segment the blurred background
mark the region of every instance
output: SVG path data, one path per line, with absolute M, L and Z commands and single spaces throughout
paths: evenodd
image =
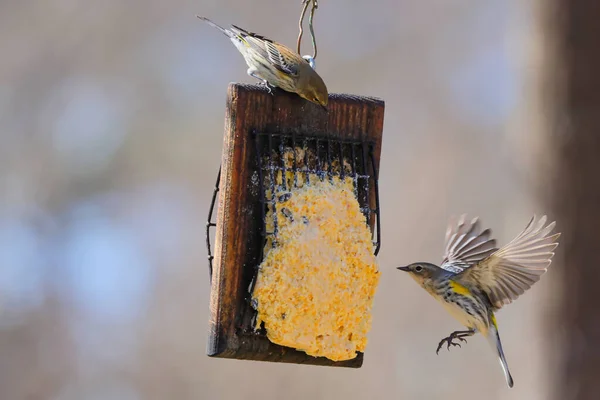
M 509 391 L 494 354 L 480 335 L 470 339 L 468 345 L 435 355 L 438 340 L 460 327 L 431 297 L 394 267 L 418 260 L 440 262 L 447 217 L 459 213 L 478 214 L 503 245 L 521 230 L 533 213 L 555 213 L 544 195 L 548 166 L 544 96 L 545 47 L 541 22 L 546 3 L 533 0 L 386 0 L 368 1 L 322 0 L 314 20 L 319 48 L 317 68 L 331 91 L 384 98 L 386 110 L 380 177 L 383 233 L 379 262 L 383 274 L 375 301 L 373 325 L 363 367 L 357 370 L 212 359 L 205 355 L 208 320 L 209 287 L 204 228 L 222 146 L 227 83 L 250 82 L 243 59 L 225 37 L 194 17 L 199 13 L 225 25 L 232 23 L 295 47 L 300 1 L 172 0 L 83 2 L 74 0 L 0 1 L 0 342 L 0 398 L 4 400 L 32 399 L 70 400 L 207 399 L 393 399 L 460 399 L 484 392 L 486 399 L 549 399 L 561 381 L 558 352 L 564 328 L 551 322 L 561 311 L 561 246 L 549 273 L 529 292 L 499 314 L 500 331 L 516 386 Z M 311 51 L 306 40 L 302 53 Z

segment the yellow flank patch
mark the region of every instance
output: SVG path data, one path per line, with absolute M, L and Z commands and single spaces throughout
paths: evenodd
M 492 313 L 490 318 L 492 323 L 497 330 L 497 322 L 494 314 Z
M 321 182 L 316 175 L 310 175 L 310 183 L 305 182 L 306 174 L 298 174 L 295 188 L 275 204 L 278 229 L 275 248 L 270 237 L 267 243 L 265 260 L 261 264 L 253 297 L 257 302 L 257 326 L 264 322 L 268 338 L 275 343 L 301 350 L 312 356 L 323 356 L 333 360 L 347 360 L 356 357 L 358 351 L 364 352 L 371 323 L 371 309 L 380 274 L 374 254 L 371 233 L 354 194 L 352 179 L 333 177 L 333 182 L 325 181 Z M 288 187 L 295 183 L 293 175 L 283 177 L 280 170 L 275 176 L 276 188 L 285 179 Z M 272 230 L 274 216 L 271 208 L 267 214 L 267 231 Z M 268 192 L 267 197 L 274 196 Z
M 456 282 L 451 280 L 450 282 L 450 286 L 453 291 L 458 294 L 461 295 L 467 296 L 470 295 L 470 291 L 464 286 Z

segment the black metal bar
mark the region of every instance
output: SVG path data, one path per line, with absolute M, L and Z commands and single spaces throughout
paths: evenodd
M 280 136 L 279 139 L 279 147 L 278 145 L 280 160 L 281 158 L 282 174 L 282 185 L 281 185 L 284 191 L 287 191 L 287 171 L 285 155 L 285 148 L 284 143 L 283 136 Z M 273 191 L 273 196 L 275 196 L 275 194 Z
M 308 155 L 309 151 L 308 139 L 305 137 L 303 140 L 304 152 L 305 150 L 304 157 L 304 161 L 306 172 L 306 184 L 310 184 L 310 172 L 309 160 Z
M 260 135 L 255 132 L 255 146 L 257 161 L 257 165 L 259 180 L 259 200 L 261 204 L 261 220 L 265 221 L 266 215 L 266 202 L 264 188 L 263 166 L 262 161 L 262 155 L 260 143 Z M 263 255 L 264 247 L 266 240 L 266 227 L 264 221 L 261 225 L 261 235 L 263 239 L 260 252 L 260 258 L 262 261 Z
M 266 237 L 267 235 L 265 223 L 267 202 L 265 198 L 263 170 L 264 170 L 262 159 L 261 142 L 260 138 L 261 134 L 253 131 L 255 141 L 255 145 L 257 164 L 257 168 L 259 179 L 259 199 L 262 219 L 263 223 L 260 224 L 260 233 L 262 238 L 262 242 L 260 248 L 260 255 L 259 260 L 262 260 L 264 256 L 264 249 L 266 242 Z M 246 302 L 252 308 L 252 296 L 256 281 L 260 264 L 256 264 L 254 268 L 253 276 L 249 286 L 247 295 L 245 297 Z M 252 322 L 256 317 L 255 313 L 252 318 Z
M 331 157 L 331 143 L 330 139 L 326 139 L 326 153 L 328 166 L 327 170 L 327 174 L 331 183 L 333 180 L 332 160 Z
M 294 181 L 293 183 L 295 188 L 299 187 L 298 186 L 298 169 L 297 164 L 296 143 L 296 138 L 295 133 L 292 133 L 291 141 L 292 141 L 293 164 L 293 175 Z
M 357 200 L 359 195 L 358 192 L 358 178 L 356 168 L 356 157 L 355 144 L 352 144 L 351 147 L 352 166 L 352 170 L 354 185 L 354 193 Z
M 370 175 L 361 174 L 360 172 L 356 174 L 357 177 L 361 179 L 365 179 L 370 178 Z M 309 172 L 313 174 L 318 174 L 324 171 L 321 170 L 318 170 L 310 169 Z M 273 171 L 283 171 L 283 169 L 282 167 L 274 166 L 272 167 Z M 291 169 L 290 168 L 286 168 L 286 171 L 291 171 Z M 331 172 L 335 175 L 337 174 L 335 173 Z M 326 170 L 325 173 L 326 175 Z
M 371 220 L 370 203 L 369 198 L 369 183 L 367 161 L 367 144 L 364 142 L 361 143 L 362 151 L 362 159 L 363 173 L 368 177 L 364 179 L 365 185 L 365 194 L 366 198 L 365 199 L 367 208 L 366 213 L 367 224 L 371 225 L 370 224 Z
M 319 154 L 320 150 L 319 148 L 320 148 L 319 144 L 320 140 L 319 138 L 316 138 L 316 144 L 315 148 L 316 160 L 317 165 L 315 167 L 315 171 L 317 171 L 317 174 L 322 182 L 324 180 L 324 176 L 323 175 L 318 173 L 318 171 L 322 171 L 322 167 Z
M 373 142 L 368 141 L 364 141 L 352 139 L 337 139 L 339 138 L 332 139 L 329 135 L 316 133 L 309 136 L 302 136 L 309 140 L 313 140 L 318 139 L 319 141 L 326 140 L 330 140 L 333 142 L 341 142 L 347 144 L 362 145 L 362 143 L 369 144 Z M 274 132 L 270 133 L 258 132 L 259 135 L 266 136 L 271 136 L 275 138 L 283 137 L 286 138 L 291 138 L 293 133 L 282 133 Z
M 378 172 L 376 166 L 373 148 L 372 144 L 369 148 L 369 152 L 372 168 L 374 186 L 376 207 L 374 211 L 376 215 L 376 247 L 374 253 L 377 257 L 381 246 L 381 228 L 380 205 L 379 193 L 378 180 Z
M 273 244 L 275 244 L 275 236 L 277 235 L 278 229 L 277 217 L 276 208 L 275 201 L 276 203 L 275 192 L 275 185 L 276 181 L 275 172 L 272 155 L 273 153 L 273 148 L 272 135 L 268 135 L 268 156 L 270 175 L 270 180 L 271 200 L 269 203 L 271 204 L 273 213 Z M 267 221 L 263 221 L 264 224 Z
M 345 177 L 344 164 L 344 157 L 343 144 L 342 142 L 338 142 L 339 144 L 339 149 L 340 159 L 339 157 L 340 163 L 340 177 L 342 182 L 343 182 Z
M 216 223 L 212 223 L 212 218 L 216 201 L 217 196 L 220 189 L 219 187 L 220 183 L 221 171 L 221 165 L 219 169 L 210 205 L 206 227 L 206 240 L 207 250 L 209 265 L 209 278 L 212 283 L 213 263 L 214 256 L 212 254 L 210 239 L 210 227 L 216 227 Z

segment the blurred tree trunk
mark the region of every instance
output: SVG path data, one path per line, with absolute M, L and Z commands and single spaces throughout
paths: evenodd
M 549 57 L 543 68 L 547 71 L 542 87 L 548 130 L 545 135 L 548 152 L 540 152 L 541 174 L 546 174 L 548 194 L 545 199 L 557 220 L 559 230 L 563 232 L 559 249 L 561 260 L 560 291 L 563 295 L 561 306 L 551 325 L 555 331 L 563 334 L 558 375 L 553 382 L 557 387 L 553 392 L 556 399 L 600 399 L 600 0 L 542 0 L 545 15 L 543 29 Z

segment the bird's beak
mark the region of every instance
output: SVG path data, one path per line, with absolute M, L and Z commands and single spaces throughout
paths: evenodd
M 328 110 L 327 106 L 323 105 L 320 105 L 322 109 L 326 112 L 328 111 Z
M 409 270 L 410 270 L 408 266 L 403 266 L 405 267 L 397 267 L 398 270 L 403 270 L 401 271 L 409 272 Z

